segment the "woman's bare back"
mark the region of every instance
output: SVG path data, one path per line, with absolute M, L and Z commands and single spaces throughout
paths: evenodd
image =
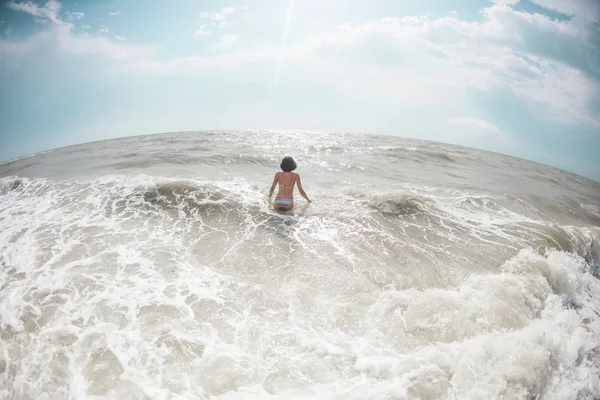
M 279 175 L 277 176 L 279 187 L 277 197 L 293 198 L 293 194 L 294 188 L 296 181 L 297 174 L 292 172 L 279 172 L 275 175 Z

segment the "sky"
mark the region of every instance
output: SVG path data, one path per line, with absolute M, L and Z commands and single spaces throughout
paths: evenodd
M 140 134 L 211 129 L 289 129 L 386 134 L 457 144 L 512 155 L 561 168 L 600 181 L 600 0 L 227 0 L 88 0 L 35 2 L 0 1 L 0 161 L 71 144 Z

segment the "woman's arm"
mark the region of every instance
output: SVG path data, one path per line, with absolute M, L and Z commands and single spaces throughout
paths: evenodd
M 274 177 L 274 178 L 271 188 L 270 186 L 269 198 L 271 197 L 273 193 L 275 188 L 278 181 L 279 176 L 279 172 L 277 172 Z
M 301 183 L 300 177 L 297 173 L 296 181 L 298 186 L 298 189 L 300 193 L 309 203 L 312 202 L 304 191 Z

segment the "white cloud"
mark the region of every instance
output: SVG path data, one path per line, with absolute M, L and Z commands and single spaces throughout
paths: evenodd
M 94 55 L 99 55 L 107 57 L 114 60 L 123 60 L 142 59 L 155 58 L 161 47 L 155 46 L 130 46 L 115 42 L 107 38 L 102 37 L 80 36 L 75 36 L 71 34 L 59 35 L 60 50 L 67 54 Z
M 484 22 L 467 22 L 451 16 L 434 19 L 423 17 L 384 18 L 355 26 L 347 25 L 311 36 L 303 42 L 289 45 L 285 54 L 284 74 L 293 79 L 319 83 L 336 89 L 346 95 L 376 104 L 410 106 L 417 105 L 448 106 L 465 95 L 465 90 L 471 88 L 487 91 L 498 89 L 510 91 L 523 100 L 540 115 L 563 122 L 596 126 L 600 124 L 600 114 L 589 105 L 599 100 L 600 84 L 585 73 L 585 58 L 576 63 L 573 56 L 567 64 L 568 55 L 557 53 L 554 44 L 560 43 L 564 51 L 585 54 L 586 44 L 581 41 L 583 34 L 580 27 L 573 23 L 550 20 L 544 16 L 522 13 L 504 5 L 497 4 L 483 10 Z M 211 70 L 242 68 L 247 65 L 273 65 L 279 52 L 278 45 L 262 45 L 208 57 L 189 57 L 162 62 L 157 60 L 143 60 L 136 66 L 149 73 L 172 73 L 201 74 Z M 241 39 L 235 35 L 225 35 L 216 47 L 222 49 L 229 48 Z M 208 35 L 208 27 L 203 25 L 195 37 Z M 552 45 L 548 46 L 546 37 L 553 37 Z M 535 42 L 540 41 L 542 49 L 536 49 Z
M 206 25 L 201 25 L 194 33 L 194 38 L 195 36 L 196 40 L 200 40 L 205 37 L 207 36 L 211 36 L 211 32 L 210 28 Z
M 221 21 L 225 20 L 227 15 L 230 15 L 237 12 L 246 9 L 243 7 L 224 7 L 219 12 L 211 11 L 201 13 L 200 15 L 202 18 L 209 19 L 213 21 Z
M 51 50 L 66 55 L 88 55 L 101 56 L 113 60 L 127 61 L 126 60 L 154 59 L 157 55 L 161 48 L 157 46 L 135 46 L 123 44 L 103 36 L 93 36 L 87 33 L 79 34 L 72 32 L 69 26 L 57 25 L 52 29 L 38 33 L 25 40 L 16 40 L 0 39 L 0 61 L 10 63 L 14 68 L 18 67 L 25 56 L 38 54 L 41 49 Z
M 119 36 L 118 35 L 113 37 L 115 38 L 113 39 L 121 41 L 125 41 L 126 39 L 125 37 Z
M 221 13 L 226 15 L 228 14 L 232 14 L 238 11 L 246 9 L 242 7 L 237 8 L 235 7 L 226 7 L 221 10 Z
M 60 2 L 53 0 L 49 0 L 44 7 L 40 7 L 30 1 L 26 2 L 19 2 L 9 1 L 6 5 L 10 8 L 17 11 L 21 11 L 35 16 L 39 18 L 46 19 L 56 24 L 63 24 L 63 22 L 58 19 L 58 13 L 60 9 Z
M 462 117 L 464 118 L 452 118 L 448 120 L 448 125 L 460 128 L 477 132 L 486 133 L 500 133 L 501 131 L 498 127 L 482 119 L 468 118 Z
M 549 10 L 551 10 L 570 16 L 574 16 L 585 20 L 589 20 L 598 22 L 600 18 L 600 3 L 596 0 L 529 0 L 540 6 Z
M 599 98 L 600 84 L 588 75 L 598 68 L 600 51 L 592 48 L 582 39 L 586 36 L 575 22 L 562 22 L 551 20 L 539 14 L 533 15 L 516 11 L 504 5 L 495 5 L 483 11 L 484 22 L 466 22 L 453 17 L 445 17 L 433 20 L 428 17 L 385 18 L 354 26 L 344 25 L 334 31 L 313 35 L 303 44 L 287 50 L 289 60 L 296 55 L 295 63 L 302 63 L 313 57 L 320 57 L 325 68 L 341 61 L 340 71 L 347 68 L 344 61 L 353 65 L 355 71 L 360 64 L 379 66 L 376 73 L 380 82 L 385 70 L 391 87 L 397 85 L 396 80 L 422 82 L 424 88 L 442 87 L 473 88 L 484 90 L 506 87 L 550 118 L 566 122 L 600 125 L 600 114 L 589 106 Z M 547 37 L 553 38 L 550 44 Z M 391 89 L 383 88 L 384 93 Z
M 217 26 L 222 29 L 230 27 L 234 25 L 232 22 L 222 21 Z
M 226 17 L 222 14 L 218 12 L 204 12 L 199 15 L 203 18 L 208 19 L 215 21 L 222 20 L 226 19 L 224 18 Z
M 111 16 L 115 16 L 119 14 L 120 14 L 121 11 L 119 10 L 120 11 L 111 12 L 107 15 Z
M 326 85 L 347 96 L 374 104 L 431 107 L 451 107 L 455 104 L 465 105 L 466 89 L 474 88 L 487 91 L 501 89 L 515 94 L 540 115 L 557 121 L 596 126 L 600 125 L 600 114 L 589 105 L 599 100 L 600 84 L 589 76 L 596 66 L 593 58 L 600 54 L 585 40 L 586 28 L 575 20 L 557 21 L 538 14 L 519 12 L 504 4 L 494 4 L 482 11 L 483 21 L 466 21 L 450 16 L 433 19 L 427 16 L 379 19 L 356 25 L 345 25 L 333 30 L 312 35 L 304 41 L 289 45 L 286 51 L 283 78 Z M 203 57 L 180 57 L 163 60 L 155 58 L 159 48 L 151 46 L 127 46 L 109 39 L 78 36 L 66 29 L 60 36 L 62 49 L 67 52 L 82 54 L 101 54 L 113 59 L 136 60 L 119 66 L 120 70 L 141 70 L 147 73 L 204 75 L 211 71 L 233 70 L 258 64 L 263 71 L 272 68 L 276 62 L 280 46 L 273 44 L 231 49 L 241 38 L 236 35 L 224 35 L 216 46 L 231 51 Z M 224 23 L 225 17 L 239 10 L 227 7 L 216 13 L 206 13 L 207 18 Z M 47 15 L 32 3 L 18 3 L 33 15 Z M 198 39 L 211 35 L 210 27 L 202 24 L 193 35 Z M 461 119 L 453 118 L 450 123 L 458 124 Z
M 220 40 L 218 44 L 218 48 L 224 49 L 232 46 L 239 42 L 240 38 L 240 36 L 236 35 L 228 34 L 230 35 L 224 35 Z
M 67 19 L 68 21 L 72 21 L 80 19 L 84 17 L 84 13 L 82 12 L 67 12 Z
M 93 36 L 87 33 L 78 34 L 73 32 L 73 25 L 62 21 L 58 17 L 60 3 L 55 0 L 49 0 L 43 8 L 31 2 L 22 2 L 18 3 L 12 1 L 7 4 L 11 9 L 28 13 L 36 17 L 51 21 L 55 24 L 50 29 L 35 34 L 24 40 L 0 39 L 0 61 L 17 68 L 23 57 L 29 54 L 34 54 L 40 50 L 52 48 L 61 53 L 75 55 L 93 55 L 106 57 L 112 60 L 154 59 L 161 48 L 157 46 L 133 46 L 122 44 L 108 38 L 100 36 Z M 109 27 L 101 26 L 100 33 L 109 33 Z M 89 25 L 82 25 L 81 29 L 90 29 Z M 120 41 L 121 37 L 114 38 Z
M 82 24 L 78 26 L 82 29 L 91 29 L 91 26 L 86 24 Z

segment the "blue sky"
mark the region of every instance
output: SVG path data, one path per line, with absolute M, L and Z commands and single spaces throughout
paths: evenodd
M 295 129 L 370 132 L 441 141 L 494 151 L 537 161 L 600 180 L 600 2 L 593 0 L 459 0 L 437 1 L 415 0 L 194 0 L 102 0 L 50 1 L 46 2 L 12 1 L 0 4 L 0 161 L 52 148 L 95 140 L 139 134 L 202 129 Z

